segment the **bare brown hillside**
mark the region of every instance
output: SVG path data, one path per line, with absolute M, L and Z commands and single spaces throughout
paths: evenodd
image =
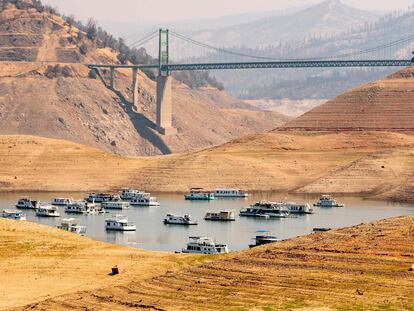
M 89 78 L 89 69 L 80 63 L 116 63 L 116 55 L 113 51 L 96 47 L 85 39 L 78 39 L 79 30 L 65 22 L 59 17 L 44 13 L 40 13 L 33 9 L 17 9 L 10 4 L 0 15 L 0 89 L 0 134 L 26 134 L 65 139 L 125 155 L 151 155 L 181 152 L 218 144 L 249 134 L 270 130 L 286 122 L 288 118 L 277 113 L 265 112 L 230 97 L 225 93 L 212 88 L 193 90 L 178 82 L 174 84 L 173 97 L 174 104 L 173 123 L 178 129 L 178 134 L 170 137 L 162 137 L 153 129 L 155 117 L 155 84 L 143 74 L 139 77 L 141 107 L 131 107 L 131 88 L 132 74 L 129 70 L 116 72 L 118 92 L 111 91 L 104 83 L 105 73 L 95 78 Z M 85 56 L 80 51 L 82 43 L 89 47 Z
M 319 133 L 304 132 L 274 132 L 243 138 L 220 146 L 186 154 L 145 158 L 123 157 L 103 152 L 93 148 L 64 141 L 30 136 L 0 136 L 0 183 L 2 191 L 81 191 L 118 189 L 126 186 L 139 188 L 154 192 L 186 192 L 190 187 L 199 186 L 211 189 L 219 187 L 237 187 L 252 191 L 275 191 L 288 192 L 352 194 L 393 200 L 414 202 L 414 136 L 400 133 L 374 132 Z
M 309 235 L 221 257 L 217 257 L 210 262 L 193 265 L 179 271 L 173 270 L 143 279 L 141 275 L 130 276 L 128 281 L 96 289 L 85 290 L 46 299 L 38 303 L 32 303 L 16 310 L 165 310 L 412 310 L 414 306 L 414 272 L 408 270 L 414 262 L 414 250 L 412 242 L 414 235 L 413 216 L 407 216 L 336 230 L 326 233 Z
M 381 80 L 358 87 L 347 92 L 310 111 L 286 124 L 283 129 L 313 130 L 370 130 L 393 131 L 414 131 L 414 67 L 409 67 L 392 75 L 385 79 Z

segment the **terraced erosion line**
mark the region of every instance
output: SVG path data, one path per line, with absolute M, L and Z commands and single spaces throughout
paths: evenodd
M 285 310 L 302 309 L 347 310 L 411 310 L 414 306 L 414 272 L 410 272 L 409 268 L 414 262 L 414 216 L 407 216 L 370 223 L 319 234 L 314 234 L 213 259 L 209 262 L 195 264 L 179 271 L 168 271 L 163 274 L 142 280 L 131 279 L 123 284 L 56 297 L 15 310 L 130 310 L 131 308 L 143 310 L 260 310 L 264 309 Z

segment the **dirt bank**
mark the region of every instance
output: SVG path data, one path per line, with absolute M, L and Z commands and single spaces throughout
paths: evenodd
M 414 250 L 412 241 L 414 237 L 414 216 L 407 216 L 336 230 L 327 233 L 310 235 L 222 257 L 208 263 L 196 264 L 178 271 L 169 271 L 155 276 L 135 275 L 128 277 L 123 284 L 104 286 L 100 289 L 78 290 L 74 289 L 73 293 L 47 299 L 39 303 L 33 303 L 17 310 L 125 310 L 135 309 L 150 310 L 254 310 L 411 310 L 414 306 L 414 273 L 408 270 L 414 262 Z M 28 260 L 19 273 L 23 273 L 41 257 L 39 253 L 32 260 Z M 38 292 L 39 288 L 30 282 L 27 286 Z M 33 252 L 39 248 L 35 244 Z M 64 281 L 56 281 L 57 286 Z
M 61 140 L 57 140 L 28 136 L 0 136 L 0 181 L 2 191 L 73 191 L 114 190 L 126 186 L 139 188 L 154 192 L 184 192 L 194 185 L 212 189 L 219 187 L 237 187 L 252 191 L 272 191 L 314 193 L 326 192 L 344 194 L 361 194 L 367 197 L 414 202 L 414 136 L 409 134 L 382 132 L 352 132 L 340 133 L 292 132 L 272 132 L 239 139 L 223 145 L 192 153 L 145 158 L 123 157 L 103 152 L 96 149 Z

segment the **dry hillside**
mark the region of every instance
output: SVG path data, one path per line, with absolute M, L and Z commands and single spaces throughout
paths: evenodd
M 104 72 L 95 79 L 89 77 L 89 69 L 81 63 L 113 63 L 117 62 L 115 53 L 107 48 L 103 49 L 97 48 L 86 39 L 78 39 L 78 29 L 69 25 L 60 18 L 44 12 L 40 13 L 33 9 L 17 9 L 10 4 L 0 15 L 0 134 L 26 134 L 65 139 L 91 146 L 104 150 L 127 155 L 152 155 L 186 151 L 207 146 L 219 144 L 244 135 L 270 130 L 286 122 L 288 118 L 277 113 L 265 112 L 230 97 L 225 93 L 212 88 L 193 90 L 179 83 L 174 84 L 173 98 L 174 104 L 173 123 L 178 129 L 178 134 L 171 137 L 163 137 L 153 130 L 155 116 L 155 84 L 143 74 L 140 77 L 140 107 L 131 107 L 131 88 L 132 74 L 129 70 L 116 72 L 118 92 L 110 91 L 102 78 L 107 76 Z M 89 48 L 85 56 L 79 50 L 83 43 Z
M 187 263 L 195 262 L 192 256 L 177 255 L 164 253 L 150 252 L 98 242 L 50 227 L 26 222 L 19 222 L 0 219 L 0 310 L 10 310 L 11 307 L 24 305 L 31 301 L 41 301 L 48 298 L 80 290 L 94 289 L 126 282 L 132 278 L 137 279 L 143 279 L 164 273 L 168 270 L 180 268 Z M 109 276 L 111 269 L 115 265 L 119 266 L 121 273 L 116 277 Z
M 200 186 L 211 189 L 224 186 L 242 188 L 253 191 L 275 191 L 317 193 L 325 192 L 351 194 L 414 202 L 414 136 L 400 133 L 373 132 L 318 133 L 304 132 L 273 132 L 244 138 L 216 147 L 192 153 L 148 158 L 121 157 L 92 148 L 65 141 L 29 136 L 0 136 L 0 182 L 2 191 L 78 191 L 119 189 L 124 186 L 136 187 L 155 192 L 163 191 L 184 192 L 193 186 Z
M 322 130 L 369 130 L 392 131 L 414 131 L 414 67 L 409 67 L 386 78 L 351 90 L 312 110 L 285 125 L 282 129 L 309 130 L 315 131 Z
M 129 310 L 133 309 L 148 310 L 412 310 L 414 306 L 414 272 L 408 270 L 414 264 L 414 250 L 412 241 L 414 237 L 414 217 L 410 216 L 380 221 L 332 231 L 327 233 L 310 235 L 225 256 L 206 263 L 196 264 L 178 271 L 171 270 L 165 273 L 145 278 L 139 275 L 130 276 L 128 281 L 98 289 L 83 290 L 33 303 L 15 310 Z M 11 247 L 15 244 L 16 238 L 12 232 L 9 234 Z M 27 262 L 28 269 L 39 258 L 35 257 L 32 261 Z M 20 268 L 18 274 L 25 273 Z M 10 260 L 15 256 L 7 256 Z M 35 288 L 35 282 L 30 287 Z

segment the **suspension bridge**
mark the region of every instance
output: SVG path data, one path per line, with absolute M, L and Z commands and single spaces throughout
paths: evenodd
M 148 48 L 155 50 L 153 54 L 158 56 L 157 62 L 152 64 L 125 65 L 119 64 L 89 64 L 88 67 L 95 70 L 106 69 L 110 70 L 110 86 L 114 91 L 116 87 L 115 78 L 115 70 L 121 68 L 132 69 L 133 77 L 132 85 L 133 105 L 138 108 L 138 76 L 139 70 L 151 69 L 157 71 L 156 92 L 156 130 L 163 135 L 170 135 L 176 133 L 176 129 L 172 125 L 172 86 L 171 73 L 179 71 L 224 70 L 259 69 L 314 68 L 342 68 L 365 67 L 406 67 L 414 64 L 414 57 L 410 58 L 409 53 L 407 49 L 414 40 L 414 35 L 382 45 L 353 52 L 330 56 L 292 59 L 272 57 L 267 55 L 255 55 L 224 48 L 218 48 L 195 40 L 167 29 L 160 29 L 139 40 L 134 42 L 130 45 L 135 48 L 142 47 L 146 44 L 150 44 Z M 171 38 L 185 43 L 189 48 L 184 50 L 173 49 Z M 397 50 L 399 53 L 399 57 L 394 56 Z M 173 58 L 171 54 L 178 55 Z M 155 45 L 154 39 L 158 41 Z

